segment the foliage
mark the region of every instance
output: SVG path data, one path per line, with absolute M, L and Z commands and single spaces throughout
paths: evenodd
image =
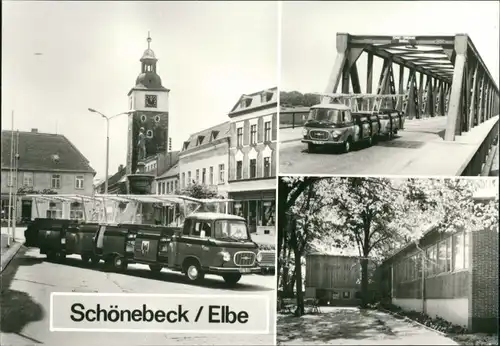
M 202 199 L 220 198 L 216 190 L 206 185 L 193 182 L 193 183 L 189 185 L 178 193 L 181 195 L 188 196 L 193 198 Z
M 282 91 L 280 94 L 280 104 L 283 106 L 299 106 L 310 107 L 320 103 L 320 96 L 315 94 L 307 93 L 303 94 L 297 91 L 293 91 L 289 92 Z
M 275 244 L 271 244 L 259 243 L 257 241 L 257 243 L 259 250 L 268 251 L 275 251 L 276 249 L 276 248 Z

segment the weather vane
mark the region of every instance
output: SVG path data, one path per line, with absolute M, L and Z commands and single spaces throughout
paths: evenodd
M 152 40 L 150 36 L 150 31 L 148 31 L 148 36 L 147 40 L 148 44 L 148 49 L 150 49 L 150 44 Z

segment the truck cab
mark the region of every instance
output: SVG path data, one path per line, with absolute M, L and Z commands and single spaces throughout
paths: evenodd
M 302 142 L 307 143 L 309 152 L 312 153 L 319 147 L 324 146 L 341 146 L 345 153 L 349 152 L 353 144 L 364 141 L 371 143 L 375 134 L 372 134 L 371 125 L 369 120 L 366 116 L 356 115 L 352 115 L 350 108 L 343 104 L 333 104 L 320 104 L 311 107 L 307 121 L 304 125 Z
M 199 281 L 207 274 L 221 275 L 228 284 L 234 284 L 238 282 L 242 275 L 260 272 L 259 263 L 262 259 L 256 243 L 252 241 L 245 219 L 235 215 L 216 213 L 195 213 L 190 215 L 185 219 L 182 232 L 172 238 L 168 257 L 169 267 L 182 271 L 190 281 Z

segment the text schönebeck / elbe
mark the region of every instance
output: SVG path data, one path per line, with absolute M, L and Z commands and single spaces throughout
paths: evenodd
M 71 320 L 75 322 L 147 322 L 168 323 L 189 323 L 192 318 L 196 323 L 202 318 L 206 318 L 209 323 L 227 323 L 232 324 L 236 323 L 243 324 L 247 323 L 249 314 L 245 311 L 232 311 L 228 305 L 208 305 L 207 307 L 200 305 L 194 318 L 192 311 L 185 309 L 180 303 L 175 309 L 167 310 L 150 309 L 144 303 L 140 309 L 120 309 L 118 305 L 111 305 L 109 306 L 98 304 L 94 307 L 87 308 L 81 303 L 76 303 L 71 306 Z M 205 308 L 207 310 L 206 314 L 202 314 Z
M 56 331 L 151 332 L 216 333 L 245 333 L 268 334 L 271 324 L 269 300 L 268 295 L 180 295 L 140 294 L 72 293 L 52 293 L 51 298 L 50 331 Z

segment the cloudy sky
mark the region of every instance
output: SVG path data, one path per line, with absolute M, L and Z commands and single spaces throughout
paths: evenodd
M 165 87 L 170 88 L 170 129 L 174 150 L 192 133 L 228 120 L 227 113 L 242 94 L 277 86 L 277 4 L 273 2 L 54 2 L 21 2 L 2 2 L 2 130 L 11 129 L 10 112 L 15 111 L 14 128 L 27 131 L 34 127 L 44 132 L 64 134 L 80 149 L 98 172 L 97 177 L 104 177 L 105 157 L 105 120 L 86 110 L 90 107 L 109 115 L 126 111 L 128 106 L 127 93 L 134 85 L 140 70 L 140 58 L 147 45 L 146 38 L 149 30 L 153 39 L 151 46 L 158 59 L 158 71 Z M 125 116 L 111 120 L 110 175 L 126 160 L 127 119 Z
M 449 1 L 435 2 L 409 1 L 373 1 L 365 2 L 349 1 L 345 2 L 334 1 L 332 2 L 285 2 L 282 6 L 282 50 L 281 89 L 287 91 L 296 90 L 302 92 L 324 92 L 336 57 L 335 39 L 337 31 L 357 35 L 379 35 L 402 36 L 431 35 L 454 35 L 460 33 L 468 33 L 498 86 L 499 72 L 499 1 L 463 1 L 453 2 Z M 362 54 L 357 64 L 362 91 L 364 91 L 366 77 L 366 54 Z M 382 64 L 380 59 L 374 57 L 374 81 L 378 80 Z

